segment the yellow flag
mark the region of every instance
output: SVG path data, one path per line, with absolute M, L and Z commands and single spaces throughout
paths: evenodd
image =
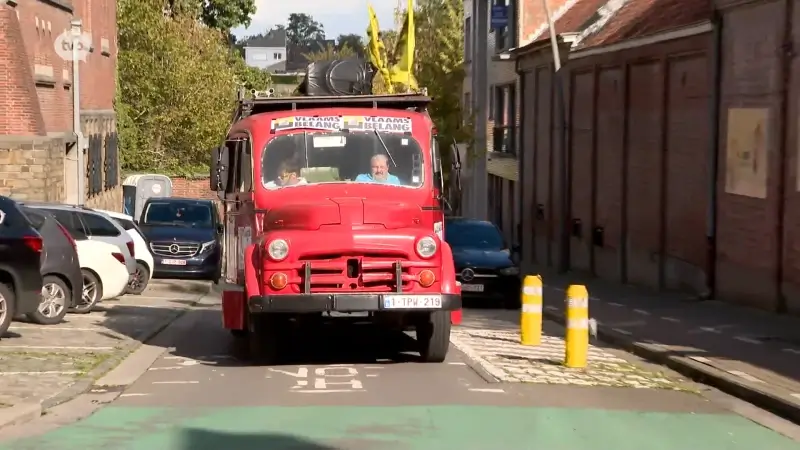
M 418 89 L 417 83 L 413 75 L 415 44 L 415 33 L 414 10 L 413 0 L 408 0 L 407 9 L 404 18 L 403 27 L 397 42 L 394 53 L 395 63 L 390 70 L 392 82 L 406 85 L 408 89 L 414 90 Z
M 368 51 L 371 62 L 379 70 L 386 67 L 386 62 L 383 56 L 385 53 L 384 45 L 380 37 L 380 30 L 376 13 L 371 5 L 369 5 L 369 21 L 368 34 L 369 38 Z
M 389 94 L 393 92 L 393 87 L 390 78 L 391 78 L 387 59 L 385 46 L 380 36 L 380 29 L 377 16 L 372 6 L 368 4 L 369 12 L 369 26 L 367 30 L 369 38 L 368 51 L 371 62 L 381 74 Z

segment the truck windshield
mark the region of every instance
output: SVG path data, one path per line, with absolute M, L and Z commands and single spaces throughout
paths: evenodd
M 271 190 L 294 186 L 327 183 L 378 183 L 409 187 L 420 187 L 423 181 L 422 151 L 418 142 L 410 135 L 369 131 L 328 131 L 322 132 L 297 132 L 275 137 L 266 145 L 262 158 L 262 182 L 265 188 Z

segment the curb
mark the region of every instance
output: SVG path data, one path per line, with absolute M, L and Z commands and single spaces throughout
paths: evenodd
M 724 371 L 682 356 L 672 355 L 667 351 L 659 348 L 655 345 L 637 342 L 629 336 L 609 329 L 598 322 L 597 331 L 598 339 L 616 345 L 629 352 L 655 363 L 663 365 L 697 382 L 714 387 L 725 393 L 736 397 L 795 423 L 800 423 L 800 405 L 762 389 L 754 384 L 738 378 Z M 565 314 L 545 309 L 542 314 L 546 318 L 563 324 L 565 320 Z
M 9 426 L 31 421 L 41 416 L 46 410 L 59 405 L 89 391 L 94 385 L 96 380 L 120 364 L 138 348 L 152 339 L 198 304 L 203 299 L 211 293 L 213 289 L 209 288 L 208 292 L 199 295 L 197 299 L 186 305 L 186 307 L 164 320 L 156 327 L 135 337 L 129 342 L 119 348 L 118 353 L 104 361 L 74 383 L 58 393 L 37 403 L 24 403 L 5 408 L 0 408 L 0 429 Z

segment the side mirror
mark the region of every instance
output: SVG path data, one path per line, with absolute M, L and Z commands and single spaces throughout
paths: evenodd
M 517 244 L 516 244 L 511 247 L 511 252 L 514 253 L 521 253 L 521 245 Z
M 224 232 L 224 228 L 223 224 L 217 224 L 216 228 L 217 232 L 218 233 L 222 234 Z
M 225 145 L 212 150 L 210 165 L 210 189 L 213 191 L 220 191 L 224 190 L 226 185 L 229 171 L 227 164 L 228 158 L 228 149 Z

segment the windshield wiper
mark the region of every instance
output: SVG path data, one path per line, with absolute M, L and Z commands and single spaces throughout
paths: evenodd
M 380 135 L 377 129 L 373 129 L 374 133 L 383 147 L 395 168 L 397 167 L 397 165 L 390 152 L 384 141 Z

